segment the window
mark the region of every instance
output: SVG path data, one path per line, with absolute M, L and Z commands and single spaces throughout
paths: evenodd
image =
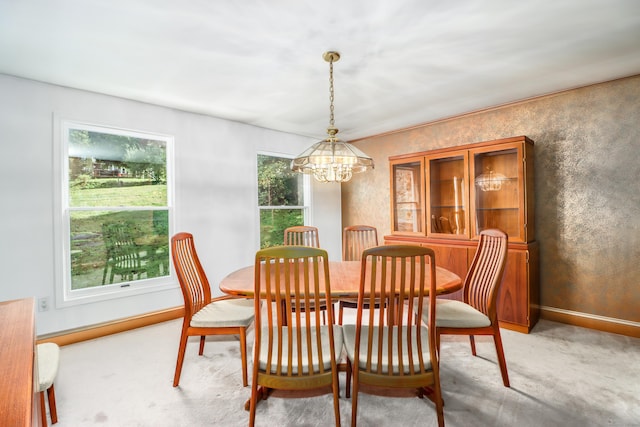
M 290 168 L 291 158 L 265 154 L 258 154 L 257 164 L 258 188 L 258 202 L 260 213 L 260 248 L 282 245 L 284 238 L 284 231 L 287 227 L 305 224 L 305 219 L 308 215 L 308 176 L 293 172 Z
M 99 295 L 112 294 L 138 287 L 157 285 L 170 277 L 169 242 L 172 209 L 169 160 L 172 147 L 171 137 L 63 121 L 61 125 L 61 150 L 64 155 L 61 167 L 60 228 L 62 251 L 61 263 L 64 288 L 63 300 L 67 301 Z

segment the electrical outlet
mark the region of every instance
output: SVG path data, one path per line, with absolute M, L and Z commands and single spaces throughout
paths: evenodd
M 48 311 L 49 309 L 49 298 L 47 297 L 43 297 L 38 299 L 38 311 L 42 312 L 44 311 Z

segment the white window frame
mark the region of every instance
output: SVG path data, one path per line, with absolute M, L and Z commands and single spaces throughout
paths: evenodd
M 69 192 L 69 154 L 67 137 L 69 129 L 80 129 L 141 138 L 146 138 L 165 141 L 166 145 L 167 205 L 169 221 L 168 236 L 173 234 L 175 219 L 174 194 L 174 136 L 139 130 L 134 130 L 103 124 L 90 123 L 85 121 L 62 118 L 54 115 L 53 137 L 54 159 L 53 173 L 54 222 L 55 306 L 60 308 L 167 290 L 178 287 L 173 269 L 169 268 L 169 275 L 155 278 L 136 280 L 75 290 L 71 289 L 70 219 Z M 126 206 L 121 210 L 149 209 L 146 207 L 136 207 Z
M 262 155 L 290 159 L 294 159 L 295 155 L 276 152 L 264 151 L 258 150 L 255 158 L 256 160 L 254 169 L 255 173 L 255 177 L 254 181 L 256 186 L 256 193 L 255 202 L 258 208 L 257 213 L 256 226 L 258 231 L 256 247 L 259 251 L 261 240 L 260 231 L 261 227 L 260 218 L 261 217 L 260 213 L 262 210 L 281 209 L 303 209 L 304 225 L 308 225 L 313 223 L 312 212 L 312 196 L 310 175 L 303 174 L 303 193 L 304 205 L 300 206 L 296 205 L 278 206 L 260 206 L 258 200 L 259 196 L 258 181 L 258 155 Z

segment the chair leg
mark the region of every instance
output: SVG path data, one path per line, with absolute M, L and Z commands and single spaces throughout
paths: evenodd
M 440 427 L 444 427 L 445 423 L 444 422 L 444 413 L 443 409 L 444 405 L 444 401 L 442 397 L 442 390 L 440 386 L 440 382 L 439 375 L 434 373 L 435 377 L 434 384 L 432 390 L 433 391 L 432 395 L 432 399 L 435 405 L 436 412 L 437 416 L 438 426 Z
M 352 416 L 351 427 L 355 427 L 357 423 L 357 406 L 359 386 L 357 378 L 357 373 L 355 373 L 353 377 L 353 385 L 352 408 Z
M 173 387 L 177 387 L 179 383 L 186 347 L 187 340 L 188 336 L 185 328 L 182 332 L 180 341 L 178 354 L 175 373 L 174 376 Z
M 45 427 L 48 425 L 46 415 L 46 411 L 44 395 L 44 391 L 38 393 L 39 395 L 40 406 L 41 418 L 41 423 L 43 427 Z
M 54 385 L 52 384 L 50 388 L 47 391 L 48 400 L 51 420 L 52 425 L 53 424 L 57 423 L 58 419 L 57 418 L 57 410 L 56 406 L 55 397 Z
M 241 328 L 239 333 L 240 341 L 240 348 L 242 364 L 242 368 L 243 386 L 247 387 L 248 383 L 247 370 L 247 362 L 246 339 L 246 328 Z
M 339 319 L 338 324 L 341 325 L 343 324 L 343 313 L 344 309 L 343 304 L 342 302 L 339 302 Z
M 333 373 L 333 381 L 332 385 L 333 397 L 334 408 L 335 424 L 336 426 L 340 426 L 340 421 L 339 398 L 339 381 L 338 377 L 337 366 Z
M 253 427 L 255 424 L 256 410 L 258 398 L 258 387 L 256 379 L 257 375 L 254 374 L 252 379 L 253 379 L 251 386 L 251 395 L 249 405 L 249 412 L 250 410 L 249 419 L 249 427 Z
M 471 346 L 472 355 L 475 356 L 476 356 L 476 351 L 475 340 L 473 335 L 469 335 L 470 342 Z
M 444 415 L 442 399 L 440 404 L 436 404 L 436 408 L 438 425 L 439 427 L 443 427 L 445 426 L 444 419 Z
M 498 327 L 495 327 L 494 340 L 498 360 L 503 381 L 504 387 L 510 387 L 510 383 L 509 381 L 507 368 L 501 338 L 500 332 Z
M 200 337 L 199 349 L 199 353 L 198 353 L 201 357 L 203 354 L 205 343 L 205 337 L 204 335 Z
M 345 394 L 346 398 L 350 398 L 351 396 L 351 382 L 352 366 L 350 360 L 347 359 L 346 378 L 345 390 Z

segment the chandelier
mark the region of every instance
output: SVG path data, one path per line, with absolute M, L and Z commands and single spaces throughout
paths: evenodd
M 475 183 L 483 192 L 487 192 L 498 191 L 502 188 L 502 184 L 507 181 L 507 177 L 500 173 L 495 173 L 491 168 L 487 168 L 487 172 L 480 175 L 475 178 Z
M 333 63 L 340 59 L 340 53 L 330 51 L 324 53 L 322 58 L 330 64 L 330 118 L 327 130 L 328 138 L 314 144 L 296 158 L 292 160 L 291 169 L 296 172 L 311 174 L 320 182 L 347 182 L 352 178 L 353 174 L 363 172 L 374 167 L 373 159 L 352 145 L 336 137 L 338 130 L 334 124 L 334 108 Z

